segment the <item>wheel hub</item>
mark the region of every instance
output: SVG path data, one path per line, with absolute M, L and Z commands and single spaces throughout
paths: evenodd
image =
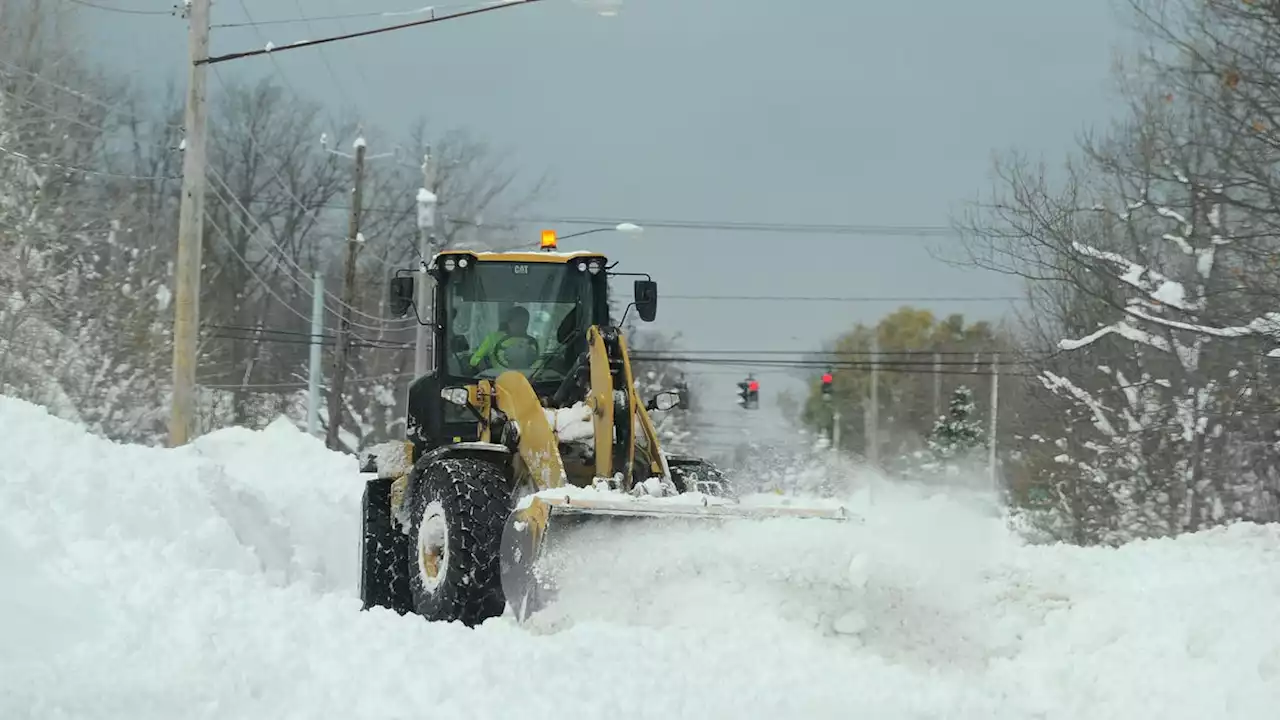
M 430 593 L 442 582 L 448 567 L 448 530 L 442 505 L 438 502 L 432 502 L 424 509 L 417 540 L 419 569 L 423 588 Z

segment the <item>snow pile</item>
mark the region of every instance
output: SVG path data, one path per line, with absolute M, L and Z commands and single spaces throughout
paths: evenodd
M 525 628 L 501 617 L 473 631 L 382 611 L 359 612 L 356 580 L 360 486 L 355 459 L 328 452 L 317 441 L 282 423 L 260 432 L 221 430 L 182 450 L 159 450 L 106 443 L 25 403 L 0 397 L 0 573 L 0 717 L 155 718 L 276 718 L 511 717 L 565 717 L 844 718 L 858 711 L 877 718 L 1146 718 L 1267 717 L 1280 699 L 1280 530 L 1249 525 L 1112 550 L 1030 547 L 1017 542 L 979 497 L 899 485 L 841 469 L 840 496 L 862 522 L 776 521 L 715 525 L 630 521 L 564 532 L 555 557 L 564 561 L 559 600 Z

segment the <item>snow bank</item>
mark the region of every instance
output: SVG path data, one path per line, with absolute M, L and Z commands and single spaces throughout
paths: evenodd
M 355 595 L 360 485 L 355 462 L 286 425 L 216 432 L 181 450 L 145 449 L 102 442 L 22 401 L 0 398 L 0 573 L 0 717 L 245 718 L 555 717 L 840 718 L 1146 718 L 1267 717 L 1280 701 L 1280 531 L 1249 525 L 1107 551 L 1025 546 L 1013 538 L 979 497 L 892 484 L 847 470 L 834 484 L 863 523 L 772 521 L 695 527 L 635 522 L 565 534 L 555 556 L 564 562 L 559 601 L 525 629 L 501 618 L 474 630 L 378 611 L 361 613 Z

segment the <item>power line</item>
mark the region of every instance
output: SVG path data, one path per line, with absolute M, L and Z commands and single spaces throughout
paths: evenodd
M 0 58 L 0 65 L 4 66 L 15 72 L 19 72 L 52 89 L 59 90 L 87 103 L 103 108 L 109 113 L 115 113 L 127 103 L 123 100 L 113 104 L 48 79 L 43 75 Z M 180 130 L 184 130 L 183 126 L 176 123 L 162 122 L 169 127 Z
M 708 301 L 760 301 L 783 302 L 952 302 L 1015 302 L 1025 300 L 1018 296 L 845 296 L 778 296 L 756 295 L 688 295 L 672 294 L 660 296 L 664 299 Z
M 148 15 L 155 16 L 162 15 L 177 16 L 176 8 L 168 10 L 141 10 L 108 6 L 85 0 L 66 0 L 69 2 L 79 5 L 100 10 L 124 14 L 139 15 Z
M 631 358 L 637 362 L 661 362 L 681 364 L 777 369 L 818 369 L 875 370 L 927 374 L 991 375 L 991 361 L 944 361 L 939 363 L 907 360 L 873 361 L 824 361 L 761 359 L 696 358 L 681 356 L 666 357 L 635 355 Z M 309 333 L 294 331 L 278 331 L 286 337 L 267 337 L 260 334 L 229 334 L 225 332 L 208 333 L 207 337 L 221 339 L 283 344 L 310 345 L 313 341 Z M 356 346 L 367 349 L 403 351 L 412 349 L 412 345 L 362 339 Z M 999 368 L 1017 367 L 1029 364 L 1024 361 L 1002 361 L 995 366 Z M 324 335 L 318 342 L 323 345 L 332 345 L 334 339 Z M 1027 376 L 1032 374 L 1001 372 L 1002 375 Z M 969 367 L 973 370 L 940 369 L 941 368 Z
M 332 21 L 339 22 L 344 20 L 431 14 L 438 10 L 472 6 L 474 5 L 454 4 L 452 5 L 436 5 L 401 11 L 377 11 L 336 14 L 306 18 L 285 18 L 243 22 L 224 23 L 211 25 L 215 28 L 234 28 L 288 24 L 295 24 L 305 22 L 311 22 Z
M 571 217 L 530 217 L 521 219 L 526 222 L 549 224 L 588 225 L 611 226 L 627 221 L 648 228 L 750 232 L 824 234 L 839 235 L 880 235 L 914 237 L 953 237 L 957 235 L 954 229 L 944 226 L 877 224 L 828 224 L 793 222 L 700 221 L 695 220 L 636 218 Z
M 236 212 L 230 216 L 264 249 L 269 257 L 273 256 L 273 248 L 277 257 L 272 257 L 279 267 L 283 260 L 282 274 L 301 289 L 302 295 L 311 297 L 312 289 L 308 284 L 293 276 L 290 266 L 304 278 L 310 274 L 298 264 L 273 237 L 272 233 L 264 231 L 263 223 L 244 206 L 221 174 L 212 166 L 206 170 L 209 178 L 222 186 L 232 203 L 226 201 L 216 187 L 211 187 L 215 197 L 227 207 L 238 207 L 259 232 L 253 232 L 254 228 L 249 228 Z M 353 320 L 353 326 L 373 332 L 381 332 L 394 328 L 394 321 L 379 317 L 355 308 L 351 308 L 353 314 L 368 318 L 379 325 L 371 325 Z M 263 165 L 274 173 L 283 192 L 287 195 L 306 213 L 311 212 L 290 190 L 278 171 L 271 165 L 265 153 L 258 151 L 264 161 Z M 346 304 L 336 295 L 326 290 L 324 295 L 335 302 L 341 310 Z M 325 310 L 339 317 L 341 312 L 332 309 L 325 300 Z M 258 141 L 251 134 L 251 149 L 257 149 Z
M 197 60 L 196 64 L 214 64 L 249 57 L 320 45 L 345 40 L 368 36 L 467 17 L 502 9 L 539 2 L 541 0 L 505 0 L 473 9 L 385 27 L 328 37 L 315 40 L 300 41 L 279 47 L 269 46 L 263 49 L 233 53 Z
M 141 176 L 117 173 L 108 171 L 95 170 L 44 160 L 0 146 L 0 153 L 14 157 L 39 166 L 56 168 L 68 172 L 97 176 L 137 181 L 178 180 L 181 176 Z
M 989 355 L 995 352 L 1010 353 L 1008 349 L 962 350 L 930 350 L 926 349 L 908 350 L 855 351 L 835 350 L 788 350 L 766 349 L 692 350 L 675 349 L 668 351 L 660 351 L 648 352 L 642 349 L 633 350 L 633 357 L 664 357 L 668 355 L 693 356 L 738 355 L 796 355 L 809 357 L 818 356 L 848 357 L 865 356 L 928 356 L 937 355 L 945 357 L 953 357 L 957 356 L 971 358 L 976 355 Z
M 319 55 L 340 94 L 350 101 L 351 97 L 333 67 L 324 48 L 319 48 Z M 258 27 L 250 11 L 246 0 L 239 0 L 239 4 L 255 33 L 264 44 L 270 42 Z M 272 56 L 272 63 L 290 91 L 296 97 L 302 97 L 292 85 L 276 59 Z M 314 28 L 306 16 L 301 4 L 301 0 L 295 0 L 299 13 L 302 17 L 302 21 L 307 23 L 308 32 L 314 32 Z
M 646 228 L 676 229 L 706 231 L 865 236 L 926 237 L 954 238 L 960 235 L 948 226 L 895 224 L 809 223 L 796 221 L 762 222 L 722 220 L 707 220 L 568 216 L 514 216 L 496 219 L 494 223 L 522 223 L 544 225 L 575 225 L 609 227 L 628 221 Z M 363 212 L 406 214 L 413 212 L 413 208 L 407 205 L 403 207 L 384 205 L 364 208 Z M 350 210 L 347 205 L 325 203 L 321 207 L 336 210 Z
M 687 356 L 650 356 L 636 355 L 631 358 L 637 362 L 725 366 L 834 369 L 867 369 L 886 366 L 931 368 L 932 367 L 980 367 L 993 365 L 989 360 L 969 361 L 942 361 L 936 362 L 924 360 L 847 360 L 837 359 L 823 360 L 756 358 L 703 358 Z M 1011 361 L 1001 360 L 997 365 L 1011 367 L 1026 365 L 1029 361 Z

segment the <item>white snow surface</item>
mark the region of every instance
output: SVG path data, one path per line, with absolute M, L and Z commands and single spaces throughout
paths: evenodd
M 1025 545 L 1014 538 L 984 498 L 954 490 L 889 483 L 855 469 L 843 469 L 845 503 L 864 523 L 788 520 L 710 524 L 604 523 L 565 537 L 552 558 L 560 560 L 560 597 L 525 627 L 504 616 L 473 630 L 383 611 L 359 612 L 356 575 L 361 483 L 355 458 L 332 453 L 284 421 L 260 431 L 222 430 L 177 450 L 122 446 L 98 439 L 28 403 L 0 398 L 0 572 L 0 718 L 557 718 L 1060 718 L 1187 719 L 1272 717 L 1280 695 L 1280 529 L 1246 524 L 1181 538 L 1137 543 L 1117 550 Z

